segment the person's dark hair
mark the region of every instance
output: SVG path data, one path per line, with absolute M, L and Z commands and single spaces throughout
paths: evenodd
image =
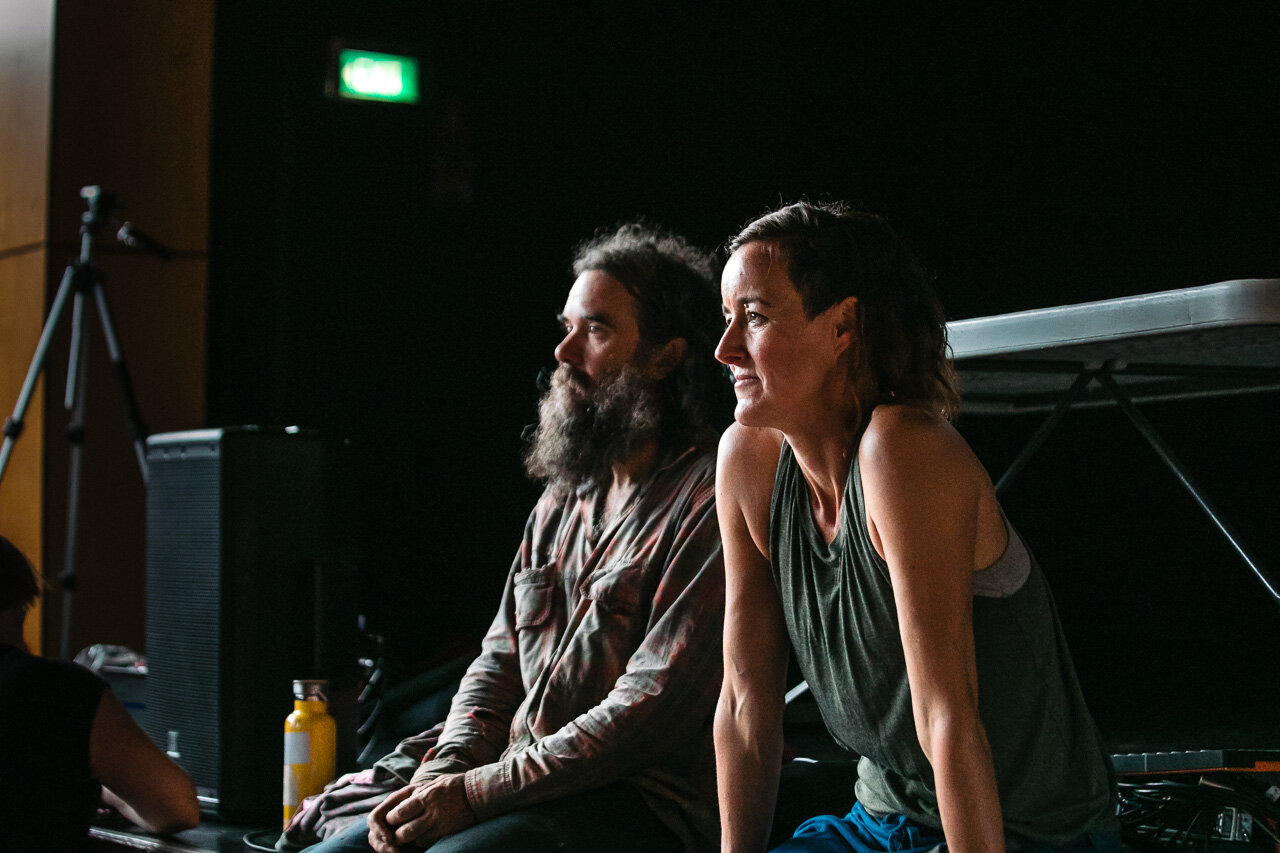
M 574 277 L 591 270 L 601 271 L 620 282 L 638 302 L 637 323 L 643 346 L 657 347 L 675 338 L 685 338 L 688 350 L 683 362 L 663 385 L 669 409 L 663 428 L 664 441 L 687 441 L 697 444 L 713 441 L 728 412 L 727 385 L 713 353 L 721 328 L 718 289 L 718 264 L 714 255 L 695 248 L 679 235 L 639 222 L 631 222 L 584 242 L 577 248 L 572 266 Z
M 853 371 L 867 370 L 880 401 L 891 399 L 934 408 L 950 418 L 957 415 L 960 403 L 959 379 L 948 353 L 945 316 L 925 268 L 911 247 L 882 217 L 841 203 L 819 204 L 800 202 L 783 207 L 751 222 L 727 244 L 730 253 L 750 243 L 763 243 L 777 248 L 809 320 L 849 296 L 858 298 L 858 345 L 854 347 Z
M 20 605 L 25 608 L 31 605 L 39 595 L 40 589 L 34 570 L 25 555 L 5 537 L 0 536 L 0 611 L 8 610 L 16 605 Z

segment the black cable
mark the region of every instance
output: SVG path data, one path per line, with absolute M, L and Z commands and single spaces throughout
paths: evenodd
M 1125 840 L 1139 849 L 1208 849 L 1214 832 L 1213 819 L 1228 808 L 1252 815 L 1254 828 L 1273 838 L 1275 834 L 1264 822 L 1267 818 L 1280 820 L 1280 806 L 1269 797 L 1265 783 L 1246 774 L 1223 774 L 1211 777 L 1202 776 L 1192 782 L 1182 778 L 1174 779 L 1162 778 L 1123 780 L 1119 783 L 1119 802 L 1118 815 Z
M 242 838 L 242 846 L 245 851 L 266 851 L 266 853 L 273 853 L 277 852 L 276 841 L 282 833 L 278 830 L 272 829 L 270 830 L 256 830 L 245 834 Z

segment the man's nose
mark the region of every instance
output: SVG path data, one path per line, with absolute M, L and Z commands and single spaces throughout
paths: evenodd
M 554 350 L 554 357 L 558 363 L 567 363 L 575 367 L 580 366 L 581 354 L 580 338 L 576 331 L 569 331 Z

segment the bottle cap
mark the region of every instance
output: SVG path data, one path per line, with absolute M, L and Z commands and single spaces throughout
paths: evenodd
M 321 701 L 327 701 L 327 679 L 298 679 L 293 681 L 293 690 L 295 698 L 299 700 L 317 699 Z

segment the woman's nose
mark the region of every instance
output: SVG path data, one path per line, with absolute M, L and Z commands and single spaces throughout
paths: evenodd
M 739 359 L 741 347 L 736 323 L 731 321 L 726 327 L 714 351 L 714 357 L 720 362 L 727 365 Z

